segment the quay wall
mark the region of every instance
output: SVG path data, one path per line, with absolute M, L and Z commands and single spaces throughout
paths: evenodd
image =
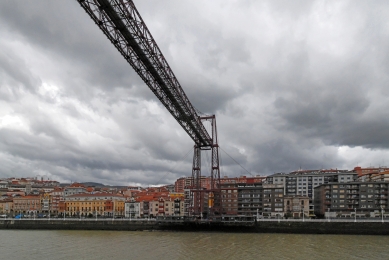
M 106 230 L 129 231 L 164 231 L 217 232 L 261 233 L 282 233 L 305 234 L 342 234 L 365 235 L 389 235 L 389 222 L 329 222 L 293 221 L 294 222 L 285 221 L 232 222 L 172 222 L 146 221 L 114 220 L 99 220 L 95 221 L 89 220 L 27 220 L 8 219 L 6 220 L 0 220 L 0 229 L 47 230 Z

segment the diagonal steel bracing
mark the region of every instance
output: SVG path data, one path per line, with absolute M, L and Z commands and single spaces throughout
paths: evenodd
M 214 215 L 220 215 L 222 211 L 221 204 L 220 177 L 216 123 L 215 116 L 200 117 L 188 99 L 167 62 L 131 0 L 77 0 L 84 9 L 122 55 L 177 121 L 195 142 L 195 147 L 192 172 L 193 182 L 192 190 L 194 195 L 192 206 L 193 215 L 200 215 L 209 202 L 203 200 L 203 196 L 204 192 L 208 193 L 212 199 L 210 213 Z M 204 190 L 201 186 L 201 150 L 212 150 L 212 168 L 210 189 Z M 211 121 L 212 129 L 211 136 L 207 131 L 201 121 Z
M 116 0 L 77 0 L 112 43 L 133 68 L 172 115 L 199 147 L 210 147 L 212 139 L 201 122 L 197 113 L 184 92 L 174 74 L 139 14 L 132 1 Z

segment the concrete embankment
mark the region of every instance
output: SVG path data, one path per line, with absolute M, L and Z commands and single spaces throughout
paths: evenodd
M 304 222 L 290 221 L 269 221 L 247 222 L 170 222 L 147 221 L 113 220 L 57 220 L 19 220 L 10 219 L 6 220 L 0 220 L 0 229 L 22 229 L 26 230 L 30 229 L 41 230 L 103 230 L 138 231 L 189 231 L 194 232 L 198 231 L 205 232 L 225 232 L 258 233 L 283 233 L 306 234 L 347 234 L 370 235 L 389 235 L 389 222 L 382 223 L 378 222 L 314 222 L 308 221 Z

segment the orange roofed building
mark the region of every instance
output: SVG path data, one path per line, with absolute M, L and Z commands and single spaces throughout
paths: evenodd
M 389 181 L 389 168 L 384 166 L 376 168 L 377 167 L 373 167 L 363 168 L 358 166 L 354 168 L 354 170 L 357 174 L 357 181 L 363 181 L 361 182 L 372 181 Z
M 124 207 L 125 197 L 119 194 L 103 193 L 98 193 L 92 194 L 85 193 L 81 194 L 76 194 L 65 197 L 65 201 L 59 204 L 59 211 L 60 215 L 66 214 L 66 216 L 71 216 L 75 217 L 84 216 L 104 216 L 108 217 L 117 216 L 124 216 Z
M 27 196 L 23 196 L 15 197 L 13 199 L 13 209 L 15 214 L 24 214 L 31 215 L 39 213 L 41 213 L 41 199 L 39 195 L 35 196 L 31 195 Z

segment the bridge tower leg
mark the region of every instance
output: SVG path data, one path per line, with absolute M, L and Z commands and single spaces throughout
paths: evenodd
M 202 212 L 202 208 L 203 202 L 202 195 L 203 195 L 201 191 L 202 190 L 201 181 L 201 151 L 200 147 L 196 144 L 195 143 L 194 148 L 193 164 L 192 171 L 192 185 L 191 192 L 192 198 L 191 203 L 192 205 L 190 209 L 191 210 L 190 214 L 195 216 L 199 216 Z
M 217 135 L 216 119 L 215 114 L 211 116 L 206 116 L 200 117 L 201 121 L 211 121 L 212 133 L 210 142 L 211 146 L 200 147 L 197 145 L 194 146 L 194 152 L 192 172 L 192 200 L 193 204 L 192 209 L 192 215 L 199 216 L 208 209 L 208 213 L 212 216 L 222 215 L 222 211 L 220 179 L 219 152 L 219 149 Z M 201 150 L 211 150 L 211 158 L 212 156 L 211 168 L 210 185 L 207 187 L 202 185 L 201 166 Z
M 211 120 L 212 130 L 212 160 L 211 187 L 211 192 L 213 199 L 213 204 L 211 208 L 211 212 L 213 216 L 221 215 L 222 213 L 222 204 L 220 180 L 220 176 L 219 155 L 219 148 L 218 144 L 217 133 L 216 120 L 215 115 L 213 115 Z

